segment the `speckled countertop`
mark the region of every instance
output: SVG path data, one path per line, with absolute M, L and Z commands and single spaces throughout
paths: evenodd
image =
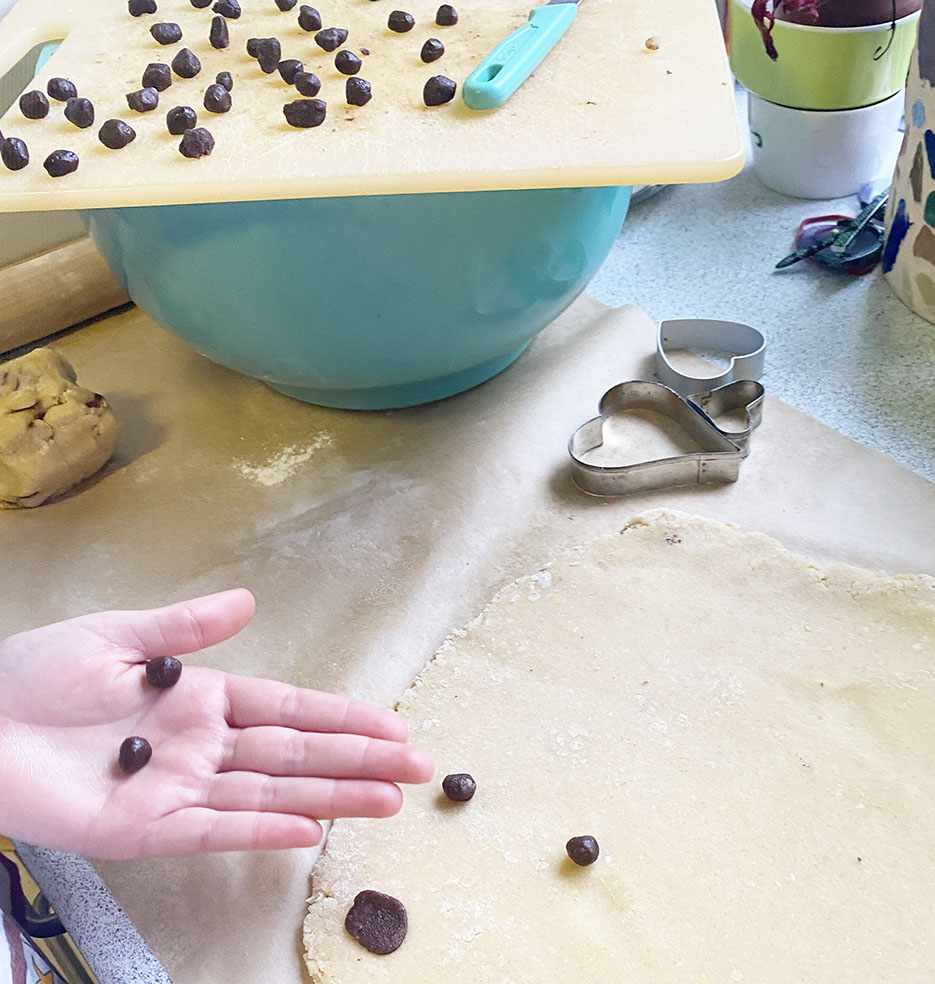
M 785 198 L 763 187 L 749 168 L 735 179 L 719 185 L 669 187 L 634 207 L 607 261 L 589 288 L 592 295 L 608 305 L 636 304 L 657 320 L 681 317 L 711 317 L 741 321 L 761 328 L 768 340 L 765 384 L 769 392 L 852 438 L 883 451 L 929 480 L 935 479 L 935 326 L 912 314 L 890 290 L 878 272 L 857 279 L 802 263 L 785 272 L 773 272 L 774 263 L 789 251 L 794 230 L 803 218 L 835 212 L 855 213 L 857 201 L 813 202 Z M 23 847 L 24 858 L 105 984 L 164 984 L 169 980 L 85 860 Z
M 766 371 L 762 379 L 767 391 L 850 437 L 882 451 L 929 480 L 935 480 L 935 326 L 914 314 L 898 299 L 878 270 L 858 278 L 802 262 L 784 271 L 773 271 L 776 262 L 791 251 L 794 234 L 802 219 L 834 213 L 855 215 L 860 206 L 856 198 L 819 202 L 789 198 L 763 187 L 748 166 L 738 177 L 718 185 L 671 186 L 633 208 L 612 251 L 588 291 L 607 305 L 636 304 L 658 321 L 673 318 L 722 318 L 758 327 L 767 338 Z

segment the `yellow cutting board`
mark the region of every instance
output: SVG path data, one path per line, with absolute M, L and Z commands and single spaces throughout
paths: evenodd
M 468 109 L 459 98 L 461 82 L 492 48 L 527 19 L 531 0 L 455 0 L 460 22 L 447 28 L 433 23 L 439 0 L 313 0 L 325 25 L 347 28 L 346 48 L 364 54 L 361 76 L 372 83 L 373 97 L 367 105 L 353 108 L 344 101 L 344 77 L 298 22 L 298 7 L 282 13 L 272 0 L 242 0 L 243 16 L 229 22 L 231 46 L 217 51 L 207 42 L 213 9 L 194 9 L 188 0 L 159 0 L 156 15 L 129 16 L 126 0 L 21 0 L 0 24 L 0 76 L 37 43 L 65 38 L 29 88 L 42 88 L 54 76 L 68 77 L 95 106 L 96 124 L 82 131 L 67 121 L 57 101 L 44 120 L 26 120 L 16 102 L 0 121 L 2 134 L 22 138 L 30 149 L 30 165 L 13 173 L 0 165 L 0 211 L 400 193 L 714 181 L 729 178 L 743 166 L 743 146 L 716 8 L 710 0 L 581 0 L 575 22 L 535 72 L 501 108 L 480 113 Z M 283 58 L 298 58 L 320 77 L 329 115 L 322 126 L 301 131 L 286 124 L 281 107 L 300 95 L 275 74 L 265 76 L 244 48 L 252 36 L 280 38 Z M 140 87 L 143 70 L 151 62 L 168 63 L 183 46 L 195 51 L 203 66 L 198 77 L 176 78 L 151 114 L 129 111 L 124 94 Z M 166 110 L 177 105 L 191 105 L 217 141 L 211 157 L 184 159 L 165 125 Z M 234 75 L 233 110 L 214 116 L 202 107 L 203 92 L 221 70 Z M 134 142 L 120 151 L 107 150 L 96 138 L 100 123 L 113 116 L 129 122 L 138 133 Z M 459 83 L 459 96 L 447 105 L 429 108 L 421 101 L 424 81 L 439 73 Z M 81 158 L 77 172 L 58 178 L 48 176 L 41 163 L 53 149 L 71 149 Z M 157 44 L 148 29 L 159 20 L 180 24 L 184 38 L 169 47 Z M 413 13 L 417 26 L 405 35 L 387 30 L 387 15 L 396 5 Z M 428 37 L 444 41 L 443 58 L 426 66 L 418 55 Z M 644 46 L 648 37 L 658 38 L 657 51 Z

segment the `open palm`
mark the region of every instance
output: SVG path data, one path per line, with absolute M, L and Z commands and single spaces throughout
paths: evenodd
M 336 696 L 186 664 L 176 686 L 162 691 L 146 683 L 145 660 L 195 652 L 232 636 L 251 620 L 255 605 L 249 591 L 233 590 L 150 611 L 96 613 L 22 633 L 0 643 L 0 833 L 36 844 L 111 859 L 232 850 L 273 849 L 315 845 L 323 835 L 318 820 L 346 816 L 384 817 L 397 813 L 403 798 L 395 783 L 428 782 L 434 769 L 427 752 L 406 744 L 406 726 L 394 713 Z M 125 737 L 144 736 L 154 748 L 151 761 L 130 776 L 119 769 L 116 756 Z

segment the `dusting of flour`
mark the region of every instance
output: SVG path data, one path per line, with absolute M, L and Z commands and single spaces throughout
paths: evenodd
M 234 467 L 243 477 L 265 487 L 272 487 L 280 485 L 297 472 L 300 467 L 311 459 L 319 449 L 334 445 L 334 435 L 326 431 L 321 431 L 309 442 L 303 445 L 294 444 L 283 447 L 262 464 L 252 464 L 242 459 L 235 459 Z

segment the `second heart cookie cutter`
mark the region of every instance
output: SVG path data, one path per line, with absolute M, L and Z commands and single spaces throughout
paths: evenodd
M 618 384 L 605 393 L 599 404 L 599 415 L 578 428 L 569 441 L 573 480 L 581 490 L 596 496 L 620 496 L 675 486 L 732 482 L 738 480 L 741 461 L 747 456 L 750 434 L 761 421 L 764 390 L 761 384 L 753 380 L 739 380 L 706 393 L 685 399 L 662 383 L 638 380 Z M 603 427 L 608 418 L 631 410 L 649 410 L 670 418 L 699 447 L 700 451 L 625 465 L 598 465 L 584 461 L 584 456 L 603 445 Z M 734 433 L 717 427 L 716 418 L 738 410 L 746 413 L 746 427 Z

